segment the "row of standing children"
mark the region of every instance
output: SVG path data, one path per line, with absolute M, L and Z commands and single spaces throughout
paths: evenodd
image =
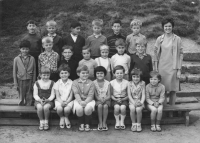
M 123 121 L 125 117 L 125 107 L 128 105 L 127 102 L 123 102 L 123 97 L 121 91 L 117 90 L 126 85 L 127 85 L 128 81 L 124 84 L 117 84 L 117 78 L 115 69 L 119 64 L 124 69 L 122 73 L 124 79 L 129 79 L 129 71 L 135 68 L 139 68 L 143 73 L 140 78 L 148 84 L 150 75 L 149 74 L 152 69 L 151 57 L 146 52 L 146 38 L 140 32 L 141 21 L 137 20 L 133 20 L 130 25 L 133 33 L 128 36 L 127 35 L 126 42 L 128 46 L 127 51 L 128 54 L 125 53 L 126 45 L 123 39 L 125 39 L 120 33 L 121 23 L 119 20 L 114 21 L 112 28 L 115 34 L 107 38 L 101 34 L 103 21 L 98 19 L 92 22 L 94 34 L 88 37 L 85 44 L 84 38 L 79 35 L 81 23 L 72 23 L 70 27 L 71 31 L 70 35 L 62 39 L 62 38 L 55 33 L 56 29 L 56 21 L 51 21 L 47 22 L 47 29 L 48 33 L 47 36 L 42 39 L 42 45 L 45 51 L 38 56 L 42 49 L 39 45 L 40 41 L 36 33 L 35 34 L 36 25 L 34 21 L 29 21 L 27 28 L 29 30 L 29 34 L 24 38 L 20 44 L 20 48 L 21 54 L 14 59 L 14 65 L 13 72 L 15 87 L 19 87 L 20 105 L 31 105 L 32 100 L 31 91 L 36 76 L 36 72 L 40 71 L 41 80 L 37 81 L 34 85 L 34 99 L 36 100 L 35 105 L 37 107 L 38 113 L 41 123 L 40 129 L 48 129 L 48 121 L 49 111 L 53 106 L 50 101 L 54 100 L 54 94 L 61 95 L 60 92 L 56 92 L 56 85 L 54 90 L 53 82 L 44 83 L 49 78 L 57 82 L 58 76 L 57 70 L 58 65 L 67 64 L 71 69 L 67 71 L 71 79 L 73 80 L 78 78 L 76 70 L 78 72 L 80 77 L 77 82 L 77 89 L 82 90 L 80 95 L 76 94 L 76 90 L 73 90 L 74 95 L 77 100 L 75 100 L 73 108 L 79 118 L 81 115 L 80 124 L 85 119 L 85 124 L 87 125 L 84 129 L 84 124 L 80 125 L 80 130 L 89 130 L 89 126 L 88 122 L 90 118 L 91 114 L 94 109 L 95 102 L 92 102 L 90 106 L 87 108 L 86 104 L 91 100 L 93 95 L 90 93 L 90 98 L 85 98 L 89 95 L 85 96 L 83 90 L 88 89 L 79 83 L 84 83 L 81 78 L 81 71 L 75 69 L 78 67 L 83 67 L 85 64 L 89 70 L 89 79 L 94 80 L 95 78 L 94 70 L 99 64 L 106 68 L 105 76 L 109 82 L 112 78 L 116 78 L 111 83 L 111 95 L 117 95 L 115 96 L 111 96 L 114 101 L 113 105 L 117 104 L 115 107 L 116 129 L 125 128 Z M 105 122 L 107 115 L 101 124 L 100 116 L 99 119 L 100 122 L 98 130 L 104 129 L 107 130 L 107 126 Z M 71 126 L 67 118 L 61 117 L 61 127 L 65 121 L 67 128 Z M 69 114 L 69 108 L 73 106 L 67 102 L 60 104 L 64 107 L 69 104 L 71 106 L 63 113 Z M 58 114 L 62 115 L 63 112 L 60 108 Z M 111 59 L 108 58 L 109 50 L 111 51 L 110 55 Z M 155 108 L 159 105 L 155 101 Z M 83 120 L 83 112 L 84 112 L 86 116 Z M 122 102 L 124 104 L 125 106 L 120 107 Z M 38 95 L 46 95 L 42 98 Z M 104 107 L 98 106 L 98 110 Z M 134 128 L 136 124 L 133 124 L 132 129 Z M 117 53 L 113 52 L 116 48 Z M 62 60 L 61 55 L 65 56 Z M 76 84 L 75 80 L 72 87 Z M 108 40 L 108 44 L 110 48 L 106 45 Z M 72 92 L 70 92 L 70 97 L 72 96 Z M 66 86 L 62 91 L 66 90 Z M 119 107 L 117 103 L 121 103 Z M 99 112 L 99 116 L 103 113 Z M 152 130 L 156 130 L 155 126 Z M 121 124 L 118 120 L 121 119 Z M 61 53 L 61 46 L 63 50 Z M 85 69 L 85 76 L 87 73 Z M 95 57 L 95 60 L 91 59 Z M 60 71 L 60 77 L 62 78 Z M 84 101 L 88 99 L 87 102 Z M 55 98 L 59 100 L 59 98 Z M 85 108 L 78 108 L 83 107 Z

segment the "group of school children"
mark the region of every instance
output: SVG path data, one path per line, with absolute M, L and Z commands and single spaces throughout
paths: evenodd
M 71 33 L 67 36 L 63 38 L 56 33 L 57 22 L 51 20 L 46 23 L 47 34 L 41 39 L 36 32 L 37 25 L 35 21 L 31 20 L 27 23 L 28 34 L 22 39 L 19 46 L 21 53 L 14 59 L 13 70 L 14 84 L 19 92 L 20 105 L 32 105 L 32 100 L 34 97 L 34 102 L 40 122 L 39 126 L 39 130 L 49 130 L 49 124 L 48 122 L 51 109 L 55 109 L 60 117 L 59 128 L 71 128 L 71 124 L 68 118 L 71 112 L 77 115 L 80 124 L 79 131 L 90 131 L 90 126 L 92 113 L 97 106 L 99 124 L 97 129 L 100 131 L 107 131 L 108 127 L 106 122 L 109 108 L 114 108 L 114 116 L 116 120 L 115 129 L 120 129 L 124 130 L 126 127 L 124 122 L 126 115 L 126 109 L 128 105 L 130 109 L 130 115 L 132 123 L 131 131 L 136 132 L 142 131 L 141 123 L 142 117 L 142 111 L 145 106 L 145 100 L 147 103 L 146 108 L 151 111 L 151 131 L 161 131 L 160 121 L 162 117 L 163 103 L 165 99 L 165 87 L 160 83 L 161 77 L 159 73 L 153 70 L 151 56 L 146 53 L 147 42 L 145 36 L 139 33 L 142 24 L 140 20 L 134 19 L 130 24 L 132 33 L 125 38 L 120 32 L 121 28 L 121 20 L 115 20 L 112 25 L 113 35 L 107 38 L 101 33 L 103 26 L 103 20 L 97 19 L 92 22 L 93 34 L 86 39 L 79 35 L 81 27 L 80 22 L 73 22 L 70 26 Z

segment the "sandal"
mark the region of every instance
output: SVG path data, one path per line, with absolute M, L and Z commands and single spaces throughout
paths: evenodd
M 151 131 L 154 132 L 156 131 L 156 129 L 155 125 L 151 125 Z
M 40 123 L 39 129 L 40 131 L 44 130 L 44 124 L 42 123 Z
M 61 117 L 60 120 L 60 127 L 62 130 L 65 126 L 64 125 L 64 118 Z
M 102 131 L 102 127 L 99 126 L 99 123 L 98 125 L 97 131 L 98 129 L 98 131 Z
M 71 124 L 67 124 L 66 127 L 68 129 L 72 128 L 71 127 Z
M 79 131 L 84 131 L 84 124 L 81 124 L 79 127 Z
M 49 127 L 48 123 L 45 123 L 44 126 L 44 130 L 48 130 L 49 128 Z
M 120 126 L 115 125 L 115 129 L 118 130 L 120 129 Z
M 66 125 L 66 128 L 69 129 L 71 128 L 71 124 L 68 118 L 66 117 L 65 116 L 64 121 Z
M 137 125 L 137 132 L 141 132 L 142 130 L 142 129 L 141 125 Z
M 106 123 L 105 127 L 102 128 L 103 131 L 107 131 L 108 129 L 107 125 Z
M 131 130 L 132 132 L 136 132 L 137 130 L 137 128 L 136 124 L 134 125 L 132 125 Z
M 160 126 L 161 125 L 156 125 L 156 130 L 159 132 L 163 131 L 162 130 Z
M 90 127 L 89 124 L 86 124 L 85 126 L 85 130 L 86 132 L 90 131 Z
M 121 124 L 120 129 L 125 130 L 126 126 L 124 125 L 122 125 Z

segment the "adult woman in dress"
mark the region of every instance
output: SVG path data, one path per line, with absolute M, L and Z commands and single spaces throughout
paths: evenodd
M 167 18 L 162 21 L 162 27 L 164 30 L 164 34 L 158 37 L 155 44 L 154 54 L 155 54 L 154 60 L 155 66 L 155 70 L 159 71 L 159 74 L 160 72 L 162 78 L 161 83 L 166 86 L 165 87 L 166 93 L 169 97 L 169 103 L 170 105 L 174 105 L 176 100 L 176 91 L 179 91 L 180 87 L 179 78 L 180 80 L 181 73 L 181 69 L 183 57 L 183 50 L 181 46 L 181 38 L 173 33 L 174 23 L 173 19 L 171 18 Z

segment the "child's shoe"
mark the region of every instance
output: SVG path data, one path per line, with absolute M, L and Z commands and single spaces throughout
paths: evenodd
M 44 130 L 44 124 L 42 123 L 40 123 L 39 129 L 40 131 Z
M 151 131 L 154 132 L 156 131 L 156 127 L 155 124 L 153 125 L 151 125 Z
M 84 124 L 81 124 L 79 127 L 79 131 L 84 131 L 85 127 L 84 129 Z
M 64 117 L 61 117 L 60 120 L 60 128 L 63 129 L 64 127 L 65 120 Z
M 131 131 L 134 132 L 138 131 L 137 130 L 137 126 L 136 123 L 132 123 Z
M 68 118 L 66 116 L 64 119 L 66 126 L 67 129 L 70 129 L 71 128 L 71 124 Z
M 44 123 L 44 130 L 48 130 L 49 129 L 48 120 L 45 120 Z
M 162 130 L 160 126 L 161 125 L 156 125 L 156 130 L 159 132 L 163 131 Z
M 90 131 L 90 127 L 89 124 L 86 124 L 85 126 L 85 130 L 86 132 Z
M 142 130 L 141 124 L 138 123 L 137 126 L 137 132 L 141 132 Z

